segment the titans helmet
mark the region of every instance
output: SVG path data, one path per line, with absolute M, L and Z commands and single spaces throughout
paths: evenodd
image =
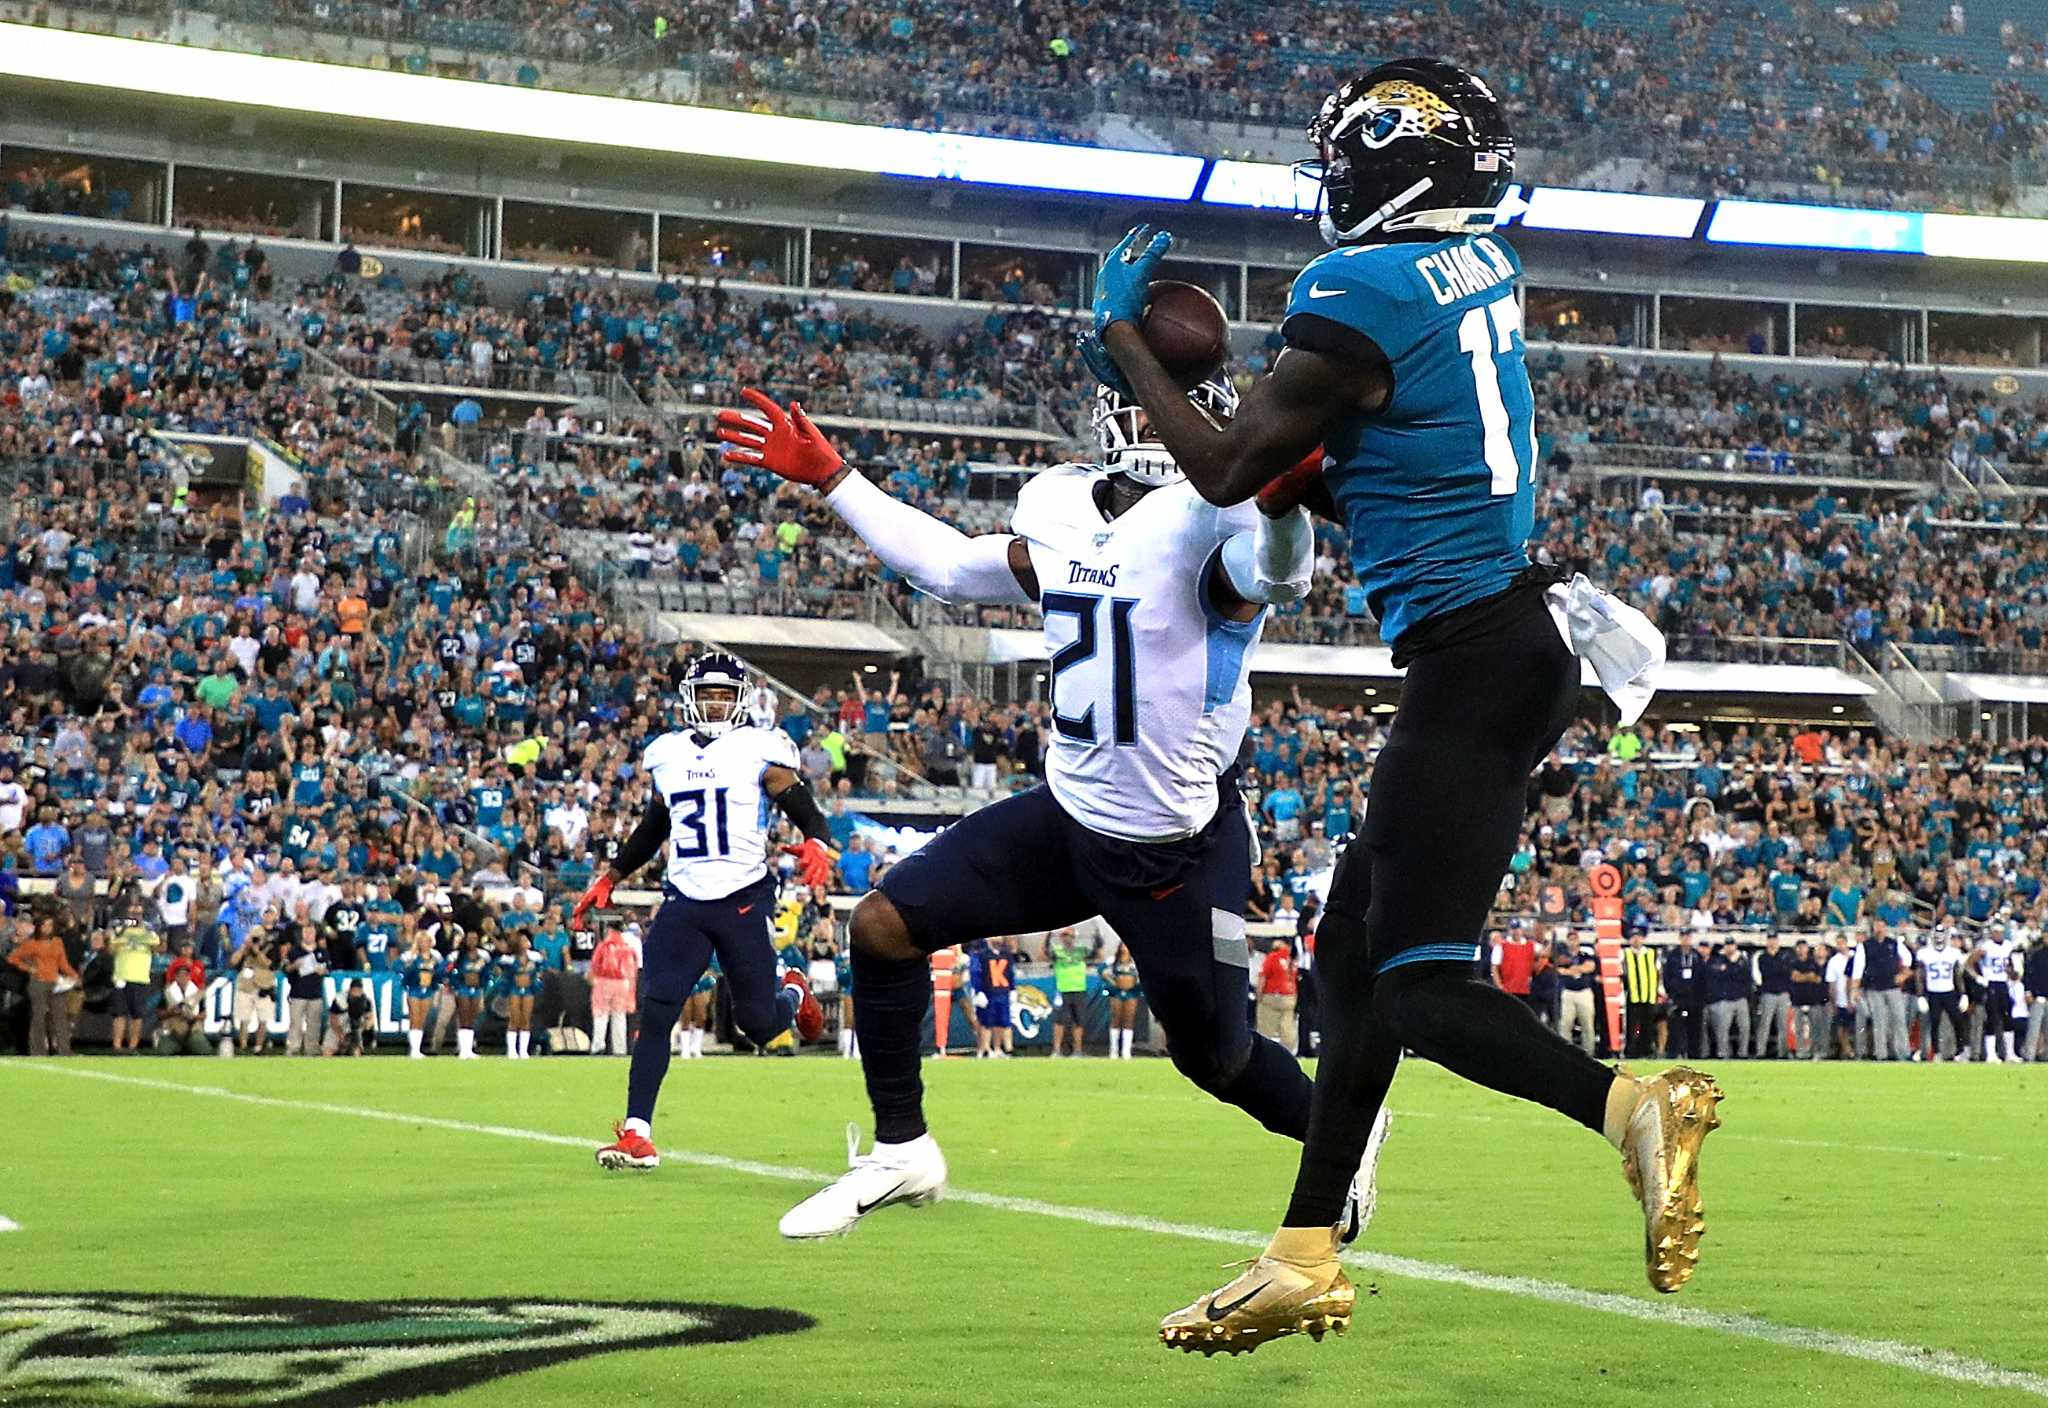
M 747 689 L 746 666 L 735 655 L 721 651 L 711 651 L 694 657 L 689 663 L 679 689 L 682 716 L 688 726 L 710 737 L 718 737 L 733 727 L 747 722 L 742 700 Z
M 1383 64 L 1343 84 L 1327 98 L 1306 132 L 1319 157 L 1295 164 L 1296 192 L 1314 191 L 1311 205 L 1304 207 L 1297 195 L 1297 216 L 1314 219 L 1330 245 L 1386 241 L 1417 230 L 1445 234 L 1482 233 L 1495 227 L 1514 171 L 1515 144 L 1500 103 L 1484 80 L 1451 64 L 1431 59 L 1403 59 Z
M 1100 463 L 1150 489 L 1181 481 L 1185 477 L 1163 444 L 1153 437 L 1142 406 L 1108 384 L 1099 385 L 1091 422 L 1098 446 Z M 1220 369 L 1187 392 L 1190 400 L 1212 423 L 1219 426 L 1236 413 L 1239 397 L 1225 370 Z

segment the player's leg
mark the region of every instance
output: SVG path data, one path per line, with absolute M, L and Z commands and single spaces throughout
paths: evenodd
M 1248 824 L 1231 788 L 1220 814 L 1198 842 L 1175 847 L 1112 842 L 1075 828 L 1071 847 L 1104 917 L 1131 951 L 1155 1018 L 1171 1035 L 1170 1057 L 1178 1070 L 1201 1090 L 1243 1110 L 1270 1131 L 1299 1140 L 1307 1131 L 1312 1083 L 1298 1061 L 1279 1044 L 1251 1029 L 1244 998 L 1250 961 L 1242 909 L 1252 867 Z
M 1064 839 L 1064 815 L 1044 786 L 978 811 L 951 826 L 890 871 L 855 909 L 850 927 L 856 1045 L 874 1118 L 874 1146 L 865 1156 L 850 1139 L 848 1173 L 791 1209 L 778 1225 L 786 1238 L 814 1238 L 843 1234 L 870 1212 L 900 1201 L 920 1206 L 943 1195 L 947 1167 L 925 1121 L 921 1072 L 922 1025 L 932 999 L 930 953 L 1002 932 L 1041 932 L 1077 923 L 1095 913 L 1072 880 Z
M 1579 670 L 1536 592 L 1516 593 L 1463 624 L 1459 638 L 1413 661 L 1387 745 L 1377 759 L 1362 832 L 1348 847 L 1318 932 L 1318 969 L 1324 985 L 1325 1033 L 1309 1133 L 1283 1228 L 1249 1273 L 1166 1320 L 1161 1336 L 1189 1349 L 1247 1348 L 1279 1335 L 1346 1323 L 1352 1297 L 1337 1262 L 1335 1228 L 1351 1173 L 1389 1085 L 1394 1056 L 1403 1046 L 1481 1085 L 1553 1108 L 1629 1150 L 1629 1173 L 1644 1193 L 1649 1229 L 1672 1228 L 1692 1209 L 1691 1172 L 1697 1133 L 1674 1163 L 1666 1118 L 1711 1118 L 1710 1088 L 1622 1078 L 1539 1022 L 1523 1003 L 1478 977 L 1479 936 L 1520 833 L 1528 774 L 1560 736 L 1577 703 Z M 1653 1277 L 1683 1281 L 1687 1246 L 1659 1252 L 1649 1236 Z M 1638 1135 L 1656 1148 L 1639 1151 L 1629 1141 Z
M 771 927 L 775 882 L 765 880 L 720 902 L 701 906 L 702 923 L 725 974 L 734 1026 L 752 1043 L 763 1046 L 791 1027 L 808 996 L 808 987 L 799 974 L 782 974 Z M 819 1010 L 816 1025 L 804 1035 L 814 1037 L 823 1020 Z M 699 973 L 691 973 L 688 983 L 693 986 Z
M 609 1169 L 652 1169 L 660 1160 L 651 1141 L 651 1126 L 659 1093 L 672 1059 L 668 1034 L 681 1015 L 683 1002 L 710 960 L 711 941 L 702 922 L 698 903 L 673 895 L 666 899 L 648 929 L 643 943 L 642 994 L 639 1031 L 631 1049 L 625 1119 L 621 1122 L 615 1142 L 597 1151 L 597 1162 Z
M 1039 787 L 964 817 L 893 868 L 855 910 L 851 922 L 855 1028 L 879 1143 L 901 1143 L 925 1134 L 920 1066 L 921 1027 L 931 1002 L 930 953 L 1001 932 L 1041 932 L 1073 924 L 1096 914 L 1073 881 L 1065 842 L 1066 819 L 1048 789 Z

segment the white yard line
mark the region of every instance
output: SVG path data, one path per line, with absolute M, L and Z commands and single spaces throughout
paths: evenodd
M 4 1216 L 0 1216 L 0 1233 L 22 1230 L 19 1224 Z
M 2006 1368 L 1948 1351 L 1773 1322 L 1757 1317 L 1700 1310 L 1662 1301 L 1588 1290 L 1556 1282 L 1478 1272 L 1446 1264 L 1375 1253 L 1350 1253 L 1345 1261 L 1368 1271 L 1491 1292 L 1681 1328 L 1706 1331 L 1876 1364 L 1974 1387 L 2012 1389 L 2048 1400 L 2048 1375 Z M 26 1071 L 220 1099 L 295 1113 L 317 1113 L 591 1150 L 599 1146 L 593 1139 L 370 1108 L 258 1095 L 208 1086 L 19 1061 L 0 1063 L 0 1070 Z M 1255 1233 L 951 1188 L 948 1200 L 999 1211 L 1253 1249 L 1263 1248 L 1267 1237 Z M 823 1183 L 833 1174 L 688 1150 L 664 1149 L 663 1156 L 671 1161 L 790 1182 Z

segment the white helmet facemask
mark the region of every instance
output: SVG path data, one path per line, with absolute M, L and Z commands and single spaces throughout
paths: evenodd
M 1182 481 L 1184 475 L 1164 445 L 1152 436 L 1142 405 L 1122 396 L 1114 387 L 1099 385 L 1091 421 L 1102 464 L 1151 489 Z M 1218 428 L 1236 412 L 1239 396 L 1224 372 L 1220 372 L 1188 391 L 1189 400 Z

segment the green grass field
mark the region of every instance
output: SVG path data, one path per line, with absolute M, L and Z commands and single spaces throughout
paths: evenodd
M 1187 1088 L 1166 1062 L 928 1062 L 931 1121 L 949 1156 L 956 1198 L 930 1210 L 887 1210 L 835 1243 L 786 1244 L 774 1227 L 807 1186 L 790 1172 L 843 1167 L 843 1122 L 866 1113 L 852 1062 L 713 1059 L 674 1067 L 656 1133 L 670 1159 L 652 1176 L 603 1175 L 589 1157 L 623 1101 L 624 1063 L 613 1060 L 85 1060 L 56 1070 L 0 1061 L 0 1216 L 20 1225 L 0 1240 L 0 1405 L 423 1402 L 553 1404 L 1229 1405 L 1306 1403 L 1987 1405 L 2048 1399 L 2048 1317 L 2039 1307 L 2048 1255 L 2048 1068 L 1733 1065 L 1718 1070 L 1729 1097 L 1703 1162 L 1709 1229 L 1698 1277 L 1680 1297 L 1655 1297 L 1642 1278 L 1639 1215 L 1608 1146 L 1550 1114 L 1479 1091 L 1419 1062 L 1403 1070 L 1352 1334 L 1205 1361 L 1157 1345 L 1156 1319 L 1224 1279 L 1218 1265 L 1251 1253 L 1284 1205 L 1295 1150 Z M 389 1302 L 682 1302 L 797 1312 L 795 1317 L 618 1310 L 595 1332 L 566 1312 Z M 372 1304 L 355 1310 L 178 1297 L 324 1298 Z M 700 1343 L 708 1322 L 776 1333 Z M 132 1293 L 171 1300 L 65 1300 L 57 1292 Z

